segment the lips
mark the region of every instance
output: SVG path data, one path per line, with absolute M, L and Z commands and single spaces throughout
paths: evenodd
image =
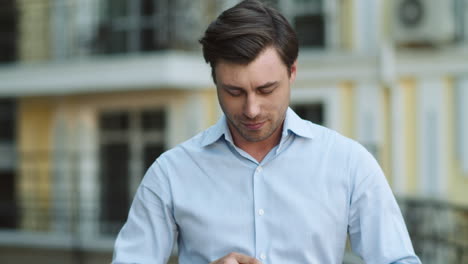
M 243 123 L 243 124 L 247 129 L 252 130 L 258 130 L 266 123 L 264 122 L 257 122 L 253 123 Z

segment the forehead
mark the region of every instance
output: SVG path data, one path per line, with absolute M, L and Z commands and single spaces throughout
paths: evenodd
M 273 47 L 269 47 L 260 53 L 257 58 L 248 64 L 241 64 L 220 60 L 215 67 L 216 81 L 234 85 L 245 82 L 267 82 L 277 78 L 282 78 L 283 76 L 287 76 L 287 70 L 278 53 Z

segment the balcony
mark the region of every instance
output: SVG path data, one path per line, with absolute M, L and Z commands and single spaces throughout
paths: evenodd
M 416 254 L 420 257 L 422 263 L 429 264 L 453 264 L 468 263 L 468 207 L 464 206 L 460 206 L 443 201 L 428 199 L 404 198 L 400 198 L 399 203 L 407 225 L 408 230 L 410 234 Z

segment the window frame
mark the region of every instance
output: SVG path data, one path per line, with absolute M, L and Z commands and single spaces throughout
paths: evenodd
M 338 85 L 333 85 L 333 84 L 316 87 L 311 87 L 301 86 L 300 84 L 296 84 L 295 87 L 291 91 L 291 96 L 290 105 L 300 104 L 319 103 L 323 105 L 323 122 L 322 126 L 330 128 L 334 130 L 339 130 L 340 122 L 339 123 L 340 118 L 339 89 Z
M 148 107 L 126 108 L 121 108 L 101 110 L 97 113 L 99 125 L 99 119 L 103 114 L 116 113 L 126 113 L 128 118 L 128 128 L 122 131 L 102 131 L 98 125 L 98 152 L 101 154 L 102 146 L 110 144 L 127 144 L 128 148 L 128 159 L 126 180 L 128 184 L 127 195 L 128 207 L 129 207 L 143 176 L 148 168 L 146 166 L 145 148 L 154 145 L 162 146 L 163 151 L 167 149 L 166 135 L 168 132 L 168 113 L 167 108 L 155 106 Z M 145 131 L 143 120 L 143 113 L 148 111 L 152 112 L 157 111 L 161 111 L 164 118 L 162 126 L 150 131 Z M 104 195 L 103 191 L 106 187 L 106 183 L 102 182 L 104 175 L 102 175 L 103 171 L 102 162 L 103 157 L 99 153 L 98 174 L 98 179 L 100 187 L 100 194 L 98 195 L 100 212 L 104 212 L 103 203 Z M 121 226 L 115 227 L 116 230 L 106 230 L 101 227 L 112 223 L 106 223 L 105 215 L 99 215 L 99 232 L 104 235 L 113 234 L 119 230 Z M 153 157 L 156 159 L 159 153 Z M 127 208 L 125 216 L 126 216 L 129 208 Z
M 277 0 L 278 4 L 278 8 L 295 29 L 296 31 L 295 21 L 295 17 L 308 15 L 317 16 L 321 16 L 323 21 L 323 27 L 321 30 L 323 34 L 321 42 L 324 44 L 318 45 L 301 45 L 301 48 L 310 49 L 324 49 L 333 48 L 337 46 L 338 23 L 337 19 L 329 19 L 329 17 L 334 17 L 330 14 L 336 14 L 338 11 L 338 6 L 335 0 L 314 0 L 319 3 L 314 6 L 312 6 L 304 0 L 296 0 L 292 1 L 288 0 Z M 298 3 L 299 1 L 303 3 Z
M 17 5 L 15 0 L 9 0 L 11 1 L 2 4 L 2 10 L 0 11 L 0 15 L 5 15 L 0 18 L 0 48 L 2 48 L 0 51 L 0 63 L 10 63 L 16 61 L 18 56 L 18 50 L 19 44 L 18 40 L 20 32 L 19 31 L 19 14 Z M 8 24 L 5 29 L 2 28 L 2 24 L 4 26 Z M 6 24 L 5 21 L 11 22 Z M 9 31 L 3 31 L 7 29 Z
M 152 0 L 154 8 L 152 15 L 147 16 L 143 16 L 141 12 L 141 1 L 132 1 L 122 0 L 128 10 L 127 16 L 115 17 L 110 12 L 109 4 L 112 0 L 102 0 L 102 10 L 101 14 L 102 18 L 101 24 L 105 29 L 107 34 L 102 41 L 104 41 L 101 53 L 119 54 L 134 53 L 164 49 L 170 46 L 170 41 L 169 36 L 170 32 L 169 27 L 171 26 L 169 22 L 171 14 L 170 6 L 170 1 L 166 0 Z M 143 50 L 142 41 L 142 34 L 145 29 L 153 29 L 153 48 L 149 50 Z M 117 32 L 124 32 L 124 45 L 121 51 L 113 45 L 113 40 L 116 36 Z

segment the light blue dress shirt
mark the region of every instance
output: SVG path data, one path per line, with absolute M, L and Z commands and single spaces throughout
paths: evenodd
M 413 250 L 401 212 L 379 166 L 372 156 L 359 144 L 330 130 L 299 118 L 292 110 L 288 108 L 280 143 L 259 163 L 247 153 L 234 145 L 224 117 L 214 126 L 161 155 L 148 170 L 137 192 L 129 213 L 129 218 L 116 239 L 113 263 L 146 263 L 161 264 L 167 262 L 172 250 L 173 244 L 178 243 L 179 264 L 206 264 L 232 252 L 237 252 L 258 258 L 263 264 L 341 264 L 348 233 L 354 251 L 370 264 L 385 264 L 389 263 L 414 264 L 421 263 Z

